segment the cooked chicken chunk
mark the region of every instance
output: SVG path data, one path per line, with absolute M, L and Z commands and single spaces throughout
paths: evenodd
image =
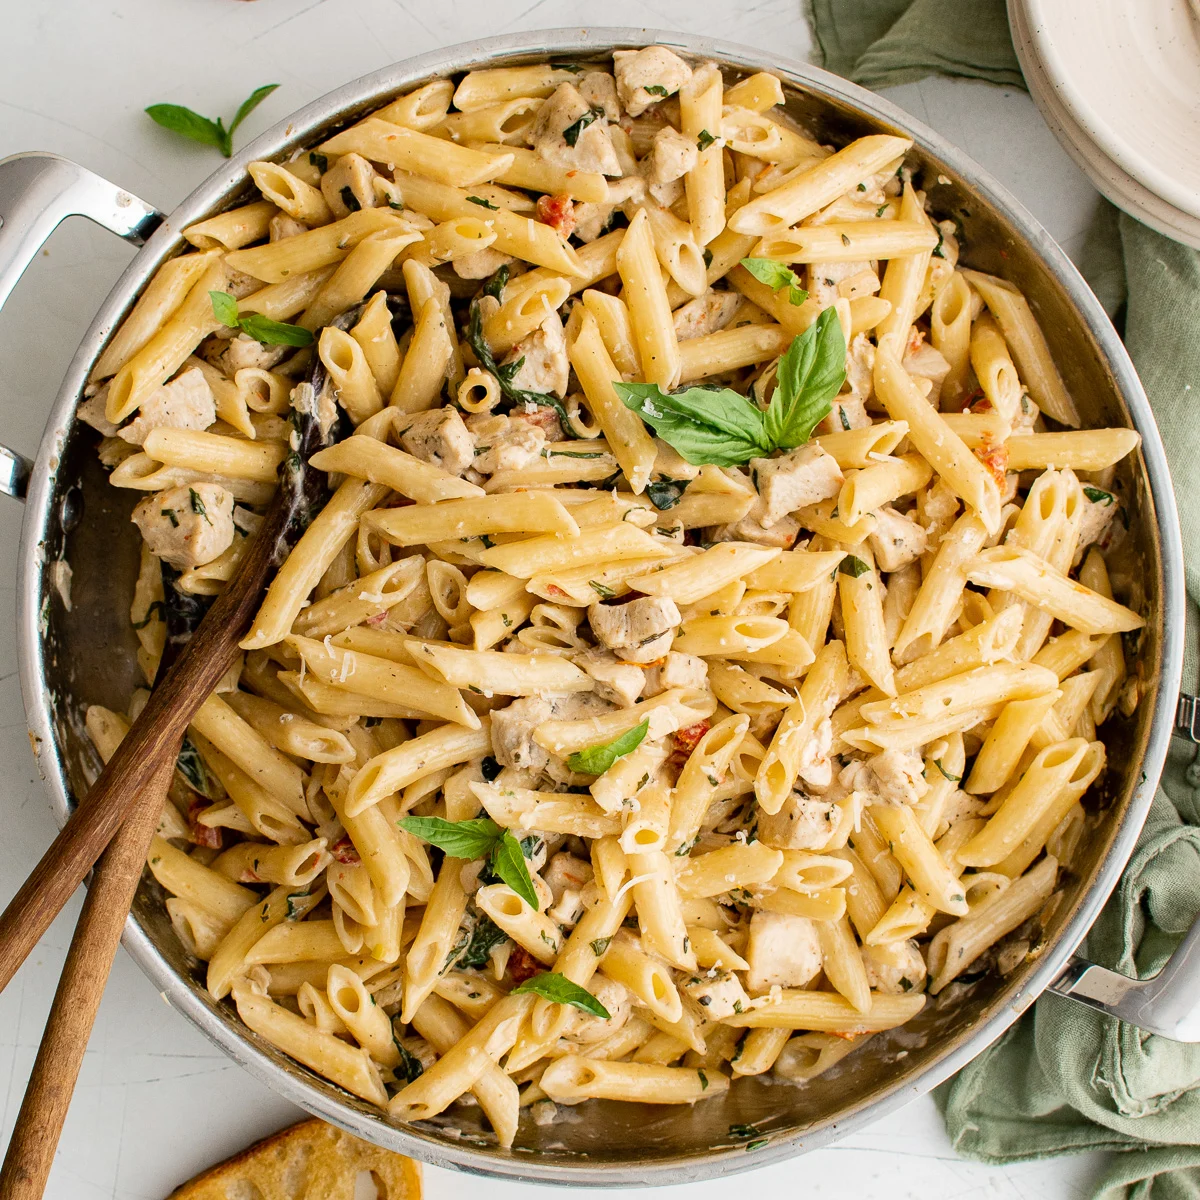
M 537 462 L 546 443 L 546 435 L 542 428 L 530 422 L 505 416 L 491 414 L 469 419 L 469 428 L 476 442 L 474 469 L 482 474 L 493 474 L 500 471 L 522 470 Z
M 401 446 L 407 452 L 452 474 L 459 475 L 474 463 L 475 455 L 475 439 L 467 428 L 457 410 L 447 406 L 414 415 L 400 437 Z
M 233 521 L 234 497 L 218 484 L 199 482 L 170 489 L 145 497 L 134 509 L 132 518 L 152 552 L 181 571 L 212 562 L 231 545 L 235 533 Z
M 504 360 L 505 364 L 523 361 L 511 380 L 513 387 L 521 390 L 554 394 L 561 397 L 566 393 L 570 369 L 564 329 L 561 318 L 557 312 L 551 312 L 535 331 L 516 344 Z
M 737 975 L 731 972 L 714 970 L 704 974 L 690 976 L 681 989 L 699 1005 L 708 1019 L 716 1021 L 743 1011 L 748 1007 L 750 999 Z
M 760 911 L 756 911 L 751 918 L 748 946 L 744 956 L 750 967 L 745 976 L 746 987 L 751 994 L 760 994 L 775 985 L 790 988 L 803 988 L 821 971 L 823 961 L 816 928 L 811 920 L 797 916 Z
M 651 697 L 673 688 L 705 689 L 707 685 L 708 665 L 704 659 L 691 654 L 677 652 L 672 650 L 665 657 L 661 663 L 648 668 L 645 673 L 645 697 Z
M 173 380 L 157 389 L 143 402 L 136 417 L 119 431 L 119 436 L 131 444 L 142 445 L 151 430 L 157 428 L 171 428 L 195 430 L 205 430 L 217 419 L 212 389 L 202 371 L 196 366 L 184 371 Z
M 321 177 L 320 189 L 335 218 L 345 217 L 354 211 L 377 206 L 377 198 L 374 186 L 375 171 L 366 159 L 356 153 L 349 153 L 338 158 Z
M 840 298 L 845 298 L 840 289 L 842 285 L 865 273 L 874 275 L 870 263 L 864 260 L 810 264 L 807 269 L 807 289 L 810 295 L 818 301 L 822 308 L 829 306 Z M 875 290 L 879 287 L 879 280 L 875 276 Z
M 609 122 L 618 122 L 622 114 L 614 78 L 610 73 L 602 71 L 587 71 L 578 79 L 577 88 L 583 99 L 593 108 L 601 108 Z
M 576 663 L 593 678 L 597 694 L 613 703 L 626 707 L 634 704 L 641 695 L 647 679 L 648 671 L 632 663 L 620 661 L 615 653 L 606 650 L 592 649 L 578 659 Z
M 621 172 L 620 164 L 610 138 L 603 110 L 593 108 L 572 83 L 564 83 L 542 104 L 530 134 L 533 149 L 545 160 L 563 169 L 596 172 L 606 175 L 619 176 Z
M 493 752 L 497 761 L 503 766 L 536 772 L 543 770 L 549 762 L 549 754 L 533 740 L 533 732 L 540 723 L 551 718 L 553 711 L 549 700 L 539 696 L 518 698 L 505 708 L 493 711 L 491 715 L 491 731 Z
M 698 148 L 696 143 L 671 126 L 666 126 L 655 134 L 650 152 L 642 161 L 643 172 L 648 182 L 653 185 L 668 184 L 680 179 L 695 167 L 698 156 Z
M 616 653 L 617 657 L 630 663 L 651 662 L 665 655 L 670 648 L 675 628 L 681 623 L 681 616 L 674 600 L 654 597 L 642 597 L 627 603 L 611 605 L 598 603 L 589 607 L 588 616 L 592 631 L 600 643 Z
M 792 512 L 838 495 L 845 478 L 835 458 L 815 443 L 809 443 L 778 457 L 750 459 L 753 480 L 765 506 L 762 524 L 769 529 Z
M 101 434 L 105 438 L 115 438 L 119 432 L 119 428 L 107 419 L 106 411 L 109 388 L 107 383 L 91 396 L 81 401 L 76 410 L 76 416 Z
M 451 266 L 459 278 L 471 280 L 486 279 L 490 277 L 503 266 L 514 262 L 514 257 L 488 247 L 453 259 Z
M 629 116 L 637 117 L 652 105 L 675 93 L 691 78 L 692 70 L 677 54 L 662 46 L 651 46 L 640 50 L 616 51 L 613 55 L 615 80 L 618 94 Z
M 927 975 L 927 967 L 915 941 L 908 940 L 875 946 L 862 946 L 861 951 L 868 982 L 872 989 L 885 994 L 901 994 L 912 991 L 924 991 Z
M 1113 526 L 1113 520 L 1121 506 L 1114 493 L 1085 484 L 1084 503 L 1074 561 L 1078 565 L 1089 546 L 1099 542 L 1103 547 Z
M 925 379 L 930 381 L 929 401 L 936 408 L 939 402 L 942 385 L 950 369 L 950 365 L 943 355 L 932 345 L 922 340 L 916 348 L 910 349 L 903 359 L 903 365 L 906 371 L 917 380 Z
M 878 567 L 889 574 L 900 569 L 925 553 L 928 547 L 928 536 L 926 530 L 912 518 L 900 513 L 893 506 L 885 505 L 876 511 L 877 524 L 868 539 Z
M 912 805 L 918 802 L 928 789 L 928 784 L 923 775 L 923 763 L 918 752 L 912 751 L 886 750 L 863 761 L 853 761 L 844 768 L 840 775 L 840 783 L 860 795 L 866 804 Z
M 286 346 L 267 346 L 242 332 L 227 341 L 220 338 L 213 339 L 202 351 L 203 357 L 231 378 L 237 371 L 245 368 L 270 369 L 279 363 L 288 351 Z
M 601 1040 L 620 1030 L 630 1017 L 633 1006 L 633 996 L 622 984 L 598 972 L 589 983 L 588 989 L 610 1014 L 608 1019 L 592 1015 L 573 1007 L 567 1007 L 568 1018 L 561 1035 L 564 1040 L 581 1045 L 591 1044 Z
M 711 334 L 725 328 L 733 318 L 742 303 L 742 297 L 736 292 L 710 290 L 684 304 L 673 312 L 673 323 L 677 339 L 682 341 Z
M 812 796 L 793 791 L 785 800 L 777 814 L 759 813 L 758 836 L 763 843 L 776 849 L 819 850 L 827 844 L 839 822 L 841 811 L 831 799 L 821 796 Z

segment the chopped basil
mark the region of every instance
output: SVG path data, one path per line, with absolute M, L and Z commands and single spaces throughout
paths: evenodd
M 947 770 L 940 759 L 934 760 L 934 762 L 940 772 L 946 780 L 956 783 L 962 781 L 962 776 L 953 774 Z
M 1087 499 L 1094 503 L 1106 506 L 1111 506 L 1114 502 L 1115 498 L 1113 494 L 1105 490 L 1090 486 L 1084 486 L 1082 489 Z
M 474 195 L 470 195 L 466 197 L 467 201 L 490 210 L 499 211 L 499 206 L 490 202 L 486 199 L 482 197 Z
M 362 206 L 360 202 L 350 186 L 346 185 L 340 189 L 339 196 L 344 206 L 351 212 L 360 211 Z
M 697 140 L 698 151 L 703 152 L 716 142 L 717 138 L 706 129 L 702 129 L 699 134 Z
M 679 503 L 691 480 L 677 480 L 664 477 L 650 482 L 646 486 L 647 495 L 656 509 L 662 511 L 669 510 Z
M 642 88 L 648 95 L 654 95 L 660 97 L 667 97 L 669 93 L 667 88 L 662 85 L 649 85 Z
M 508 282 L 511 272 L 507 263 L 501 265 L 495 273 L 490 277 L 481 290 L 481 295 L 490 296 L 500 302 L 503 291 Z
M 589 944 L 595 956 L 600 957 L 604 955 L 612 941 L 612 936 L 604 937 L 592 940 Z
M 203 501 L 194 488 L 189 488 L 190 505 L 193 512 L 201 517 L 211 526 L 212 522 L 207 513 L 206 507 Z
M 603 109 L 592 107 L 564 130 L 562 135 L 568 147 L 575 147 L 582 132 L 590 125 L 605 115 Z
M 614 590 L 601 582 L 594 580 L 590 580 L 589 585 L 601 599 L 610 599 L 614 598 L 616 594 Z
M 933 257 L 945 258 L 944 247 L 944 233 L 939 229 L 939 234 L 937 243 L 931 253 Z
M 870 567 L 867 563 L 853 555 L 847 554 L 838 566 L 838 572 L 854 578 L 858 578 L 870 571 Z
M 316 167 L 322 174 L 328 170 L 328 157 L 315 151 L 309 153 L 308 158 L 309 162 Z
M 160 514 L 168 518 L 174 528 L 179 528 L 179 521 L 175 510 L 170 508 L 163 508 Z

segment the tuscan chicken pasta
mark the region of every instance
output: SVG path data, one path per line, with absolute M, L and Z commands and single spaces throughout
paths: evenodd
M 142 494 L 131 515 L 144 541 L 131 612 L 146 682 L 232 576 L 309 419 L 329 436 L 304 467 L 328 475 L 328 494 L 269 587 L 237 665 L 195 715 L 148 863 L 181 940 L 252 1031 L 329 1080 L 407 1122 L 477 1103 L 503 1146 L 513 1144 L 523 1109 L 536 1124 L 589 1097 L 690 1105 L 764 1072 L 801 1084 L 986 971 L 1009 972 L 1034 952 L 1085 820 L 1083 798 L 1106 764 L 1098 727 L 1139 702 L 1123 639 L 1143 626 L 1131 580 L 1105 565 L 1125 526 L 1114 466 L 1139 444 L 1130 429 L 1084 430 L 1028 303 L 1010 283 L 963 267 L 954 223 L 930 216 L 903 137 L 872 134 L 838 148 L 817 144 L 783 114 L 781 82 L 766 73 L 738 79 L 654 45 L 598 63 L 488 69 L 429 83 L 289 160 L 249 165 L 259 198 L 186 229 L 192 250 L 165 263 L 102 353 L 79 415 L 98 430 L 112 485 Z M 87 724 L 101 757 L 111 755 L 147 693 L 125 715 L 93 706 Z

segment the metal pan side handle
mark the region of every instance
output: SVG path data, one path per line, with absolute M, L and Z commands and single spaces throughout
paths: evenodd
M 1076 956 L 1070 960 L 1047 990 L 1132 1024 L 1148 1032 L 1183 1042 L 1200 1042 L 1200 920 L 1196 921 L 1161 971 L 1150 979 L 1136 980 Z M 1200 741 L 1200 698 L 1186 693 L 1180 695 L 1174 732 L 1176 736 L 1194 742 Z
M 163 214 L 139 198 L 72 161 L 47 153 L 34 152 L 0 159 L 0 309 L 4 305 L 20 277 L 60 223 L 69 216 L 83 216 L 140 247 L 164 220 Z M 0 444 L 0 492 L 24 500 L 32 464 L 21 455 Z

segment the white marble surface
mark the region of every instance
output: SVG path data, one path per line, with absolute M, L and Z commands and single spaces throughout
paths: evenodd
M 151 124 L 140 109 L 156 100 L 182 103 L 208 115 L 228 114 L 252 87 L 268 81 L 283 85 L 247 123 L 250 135 L 339 84 L 398 59 L 477 36 L 566 25 L 586 19 L 695 31 L 799 58 L 807 58 L 812 42 L 797 0 L 760 0 L 732 6 L 715 0 L 606 0 L 605 4 L 543 0 L 107 0 L 58 0 L 54 5 L 0 0 L 6 66 L 0 76 L 0 156 L 35 148 L 66 154 L 168 210 L 219 164 L 214 151 L 174 139 Z M 57 1200 L 154 1200 L 200 1169 L 299 1115 L 230 1063 L 165 1004 L 122 952 L 105 996 L 47 1195 Z M 1086 1196 L 1102 1161 L 1097 1155 L 996 1169 L 959 1160 L 948 1143 L 932 1101 L 925 1098 L 836 1147 L 754 1175 L 754 1184 L 766 1198 L 789 1196 L 798 1180 L 813 1197 L 1043 1200 Z M 0 322 L 0 440 L 32 456 L 52 397 L 79 337 L 132 251 L 83 221 L 63 226 L 18 287 Z M 930 80 L 894 90 L 892 98 L 985 164 L 1033 210 L 1070 253 L 1078 251 L 1095 203 L 1095 192 L 1060 150 L 1026 96 L 982 85 Z M 29 750 L 16 672 L 12 583 L 0 570 L 0 901 L 6 901 L 52 837 L 53 828 Z M 75 900 L 0 999 L 0 1140 L 11 1130 L 78 905 Z M 463 1200 L 484 1188 L 498 1200 L 517 1195 L 517 1187 L 431 1169 L 425 1177 L 431 1200 Z M 21 518 L 19 504 L 1 501 L 0 563 L 14 562 Z M 718 1193 L 714 1184 L 691 1187 L 691 1200 Z

